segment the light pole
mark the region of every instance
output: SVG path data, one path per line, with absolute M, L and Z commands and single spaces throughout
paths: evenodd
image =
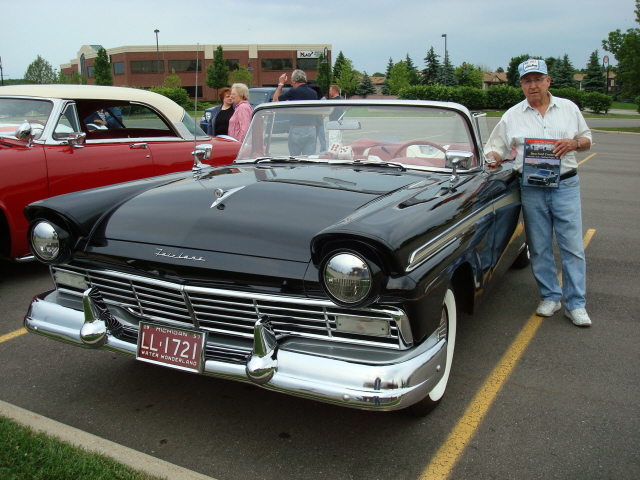
M 156 43 L 157 63 L 157 68 L 158 82 L 158 86 L 162 85 L 161 84 L 160 79 L 160 73 L 159 66 L 160 68 L 159 53 L 159 49 L 158 36 L 159 30 L 155 28 L 154 32 L 156 36 Z
M 448 63 L 447 48 L 447 34 L 443 34 L 440 36 L 444 37 L 445 41 L 445 56 L 444 61 L 446 65 Z
M 330 84 L 329 71 L 330 67 L 330 63 L 328 57 L 328 49 L 326 46 L 324 49 L 324 55 L 323 59 L 321 63 L 326 65 L 326 85 L 325 94 L 328 99 Z
M 609 58 L 608 56 L 604 56 L 603 61 L 603 68 L 604 66 L 606 69 L 606 77 L 605 94 L 609 95 L 609 67 L 608 69 Z M 605 64 L 608 65 L 605 67 Z

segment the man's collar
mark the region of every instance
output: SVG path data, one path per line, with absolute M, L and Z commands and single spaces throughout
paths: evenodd
M 557 106 L 555 99 L 555 98 L 550 92 L 546 92 L 549 97 L 549 104 L 547 108 L 551 108 L 552 107 Z M 530 108 L 535 110 L 535 108 L 531 106 L 526 98 L 525 99 L 523 103 L 522 101 L 522 110 L 523 112 Z

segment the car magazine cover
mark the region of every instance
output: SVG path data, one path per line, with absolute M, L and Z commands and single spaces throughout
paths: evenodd
M 522 177 L 522 185 L 527 186 L 550 187 L 555 188 L 559 187 L 561 159 L 557 158 L 553 152 L 557 140 L 553 139 L 532 139 L 526 138 L 524 144 L 524 149 Z

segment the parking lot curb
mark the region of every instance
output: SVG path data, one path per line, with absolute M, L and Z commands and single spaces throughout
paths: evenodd
M 195 472 L 96 436 L 2 401 L 0 401 L 0 415 L 7 417 L 23 425 L 70 443 L 78 447 L 107 456 L 127 466 L 154 476 L 176 480 L 216 480 L 211 477 Z

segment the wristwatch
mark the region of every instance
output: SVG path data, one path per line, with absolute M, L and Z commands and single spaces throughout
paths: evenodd
M 581 140 L 577 139 L 576 138 L 577 144 L 576 152 L 577 151 L 579 150 L 581 145 L 580 146 L 580 141 Z

